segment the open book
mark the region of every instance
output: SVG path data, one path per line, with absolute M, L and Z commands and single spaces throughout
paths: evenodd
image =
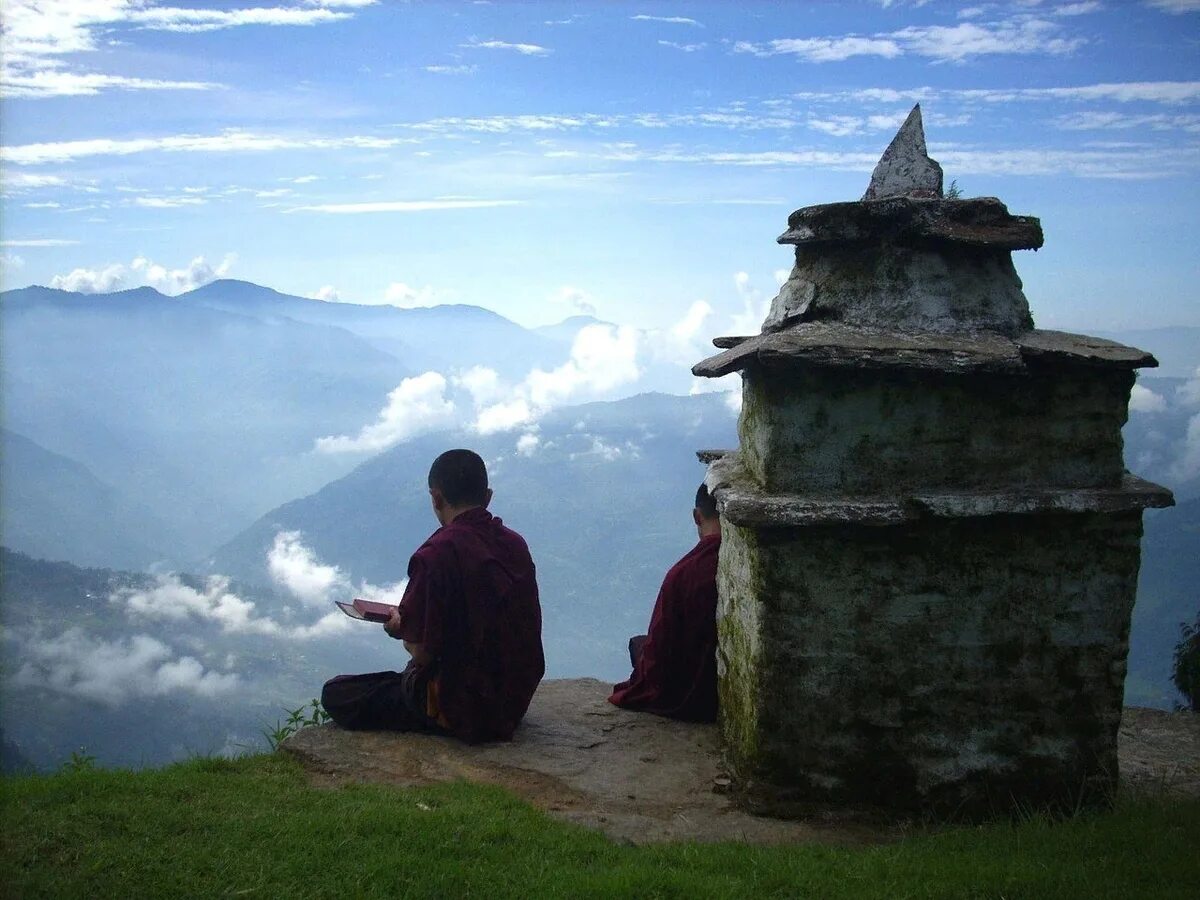
M 361 620 L 379 623 L 387 622 L 398 607 L 394 605 L 356 598 L 351 602 L 335 601 L 336 605 L 349 617 Z

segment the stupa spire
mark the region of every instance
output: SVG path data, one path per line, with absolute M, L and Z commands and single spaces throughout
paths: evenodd
M 941 166 L 928 156 L 919 102 L 914 107 L 885 151 L 875 169 L 863 200 L 874 200 L 897 196 L 943 198 L 943 174 Z

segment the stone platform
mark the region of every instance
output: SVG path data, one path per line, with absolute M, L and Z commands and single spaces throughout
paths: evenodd
M 821 808 L 800 822 L 752 816 L 732 804 L 722 766 L 716 726 L 678 722 L 618 709 L 605 702 L 611 686 L 593 679 L 544 681 L 512 743 L 469 746 L 441 736 L 348 732 L 331 725 L 304 729 L 284 742 L 281 748 L 299 759 L 317 784 L 331 786 L 362 781 L 411 786 L 461 779 L 504 787 L 556 818 L 598 829 L 615 839 L 637 843 L 676 841 L 860 845 L 893 840 L 905 834 L 904 826 L 872 824 L 853 811 Z M 1129 708 L 1121 728 L 1120 747 L 1123 783 L 1200 795 L 1200 716 Z

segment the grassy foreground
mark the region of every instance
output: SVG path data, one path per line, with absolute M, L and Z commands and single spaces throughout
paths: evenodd
M 618 846 L 597 833 L 555 822 L 501 790 L 460 783 L 418 790 L 356 785 L 332 791 L 309 788 L 298 765 L 277 754 L 229 761 L 209 759 L 143 772 L 87 770 L 3 780 L 0 864 L 0 894 L 7 897 L 615 897 L 1037 897 L 1193 897 L 1200 880 L 1200 801 L 1126 801 L 1112 814 L 1088 815 L 1057 825 L 1036 818 L 1021 824 L 957 829 L 870 849 L 720 845 Z

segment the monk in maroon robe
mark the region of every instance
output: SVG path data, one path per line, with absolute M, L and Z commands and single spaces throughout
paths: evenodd
M 492 497 L 483 460 L 471 450 L 450 450 L 436 458 L 427 479 L 433 510 L 441 526 L 412 556 L 408 569 L 409 581 L 398 610 L 384 626 L 388 635 L 402 641 L 413 659 L 404 671 L 338 676 L 325 684 L 321 701 L 335 723 L 348 729 L 445 732 L 471 743 L 511 739 L 544 673 L 540 607 L 534 565 L 524 539 L 486 509 Z
M 669 570 L 662 585 L 650 620 L 649 633 L 630 640 L 630 653 L 633 671 L 629 680 L 615 686 L 609 702 L 621 707 L 689 721 L 714 721 L 717 710 L 716 648 L 716 576 L 720 538 L 720 524 L 716 505 L 703 484 L 697 492 L 693 516 L 700 542 Z

